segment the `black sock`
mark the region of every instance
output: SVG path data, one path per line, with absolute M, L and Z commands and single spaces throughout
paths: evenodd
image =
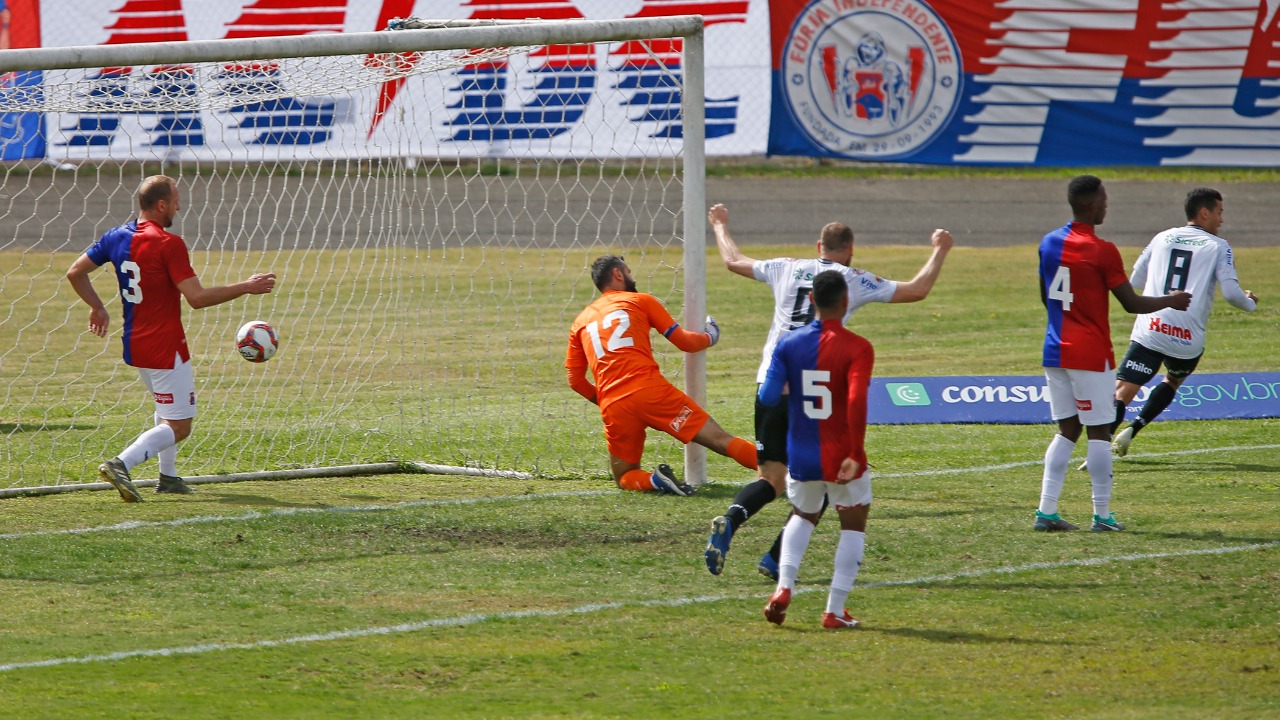
M 777 494 L 771 484 L 763 479 L 758 479 L 739 490 L 734 499 L 734 504 L 726 511 L 725 516 L 734 531 L 776 498 Z
M 1126 414 L 1127 403 L 1116 398 L 1115 403 L 1115 418 L 1110 429 L 1111 434 L 1114 435 L 1116 431 L 1123 422 Z
M 1161 382 L 1149 395 L 1146 403 L 1140 412 L 1138 417 L 1131 425 L 1135 437 L 1141 429 L 1151 422 L 1170 405 L 1176 394 L 1176 390 L 1167 383 Z

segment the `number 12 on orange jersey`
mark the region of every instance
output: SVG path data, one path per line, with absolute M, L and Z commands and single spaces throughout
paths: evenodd
M 625 347 L 634 346 L 634 339 L 625 336 L 630 326 L 630 317 L 624 310 L 616 310 L 605 315 L 601 321 L 588 323 L 585 327 L 591 339 L 593 349 L 597 359 L 603 358 L 606 353 L 615 351 Z M 617 325 L 609 335 L 607 342 L 602 344 L 601 332 Z

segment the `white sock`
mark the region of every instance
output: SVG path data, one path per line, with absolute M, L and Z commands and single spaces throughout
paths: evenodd
M 1113 461 L 1110 442 L 1105 440 L 1089 440 L 1087 448 L 1087 460 L 1092 486 L 1094 513 L 1104 519 L 1110 516 L 1109 506 L 1113 482 Z
M 174 433 L 168 425 L 158 425 L 141 434 L 130 446 L 120 453 L 119 457 L 127 469 L 131 469 L 146 460 L 157 455 L 163 450 L 173 447 L 176 443 Z
M 177 477 L 176 464 L 176 460 L 178 444 L 176 441 L 173 446 L 160 451 L 157 456 L 159 465 L 159 474 L 172 476 Z M 154 423 L 158 426 L 163 424 L 162 419 L 156 414 Z
M 1058 502 L 1066 475 L 1075 444 L 1060 434 L 1055 434 L 1045 453 L 1041 495 L 1039 509 L 1042 514 L 1051 515 L 1058 513 Z
M 841 616 L 847 604 L 847 600 L 856 580 L 863 559 L 865 546 L 865 532 L 842 530 L 835 556 L 834 570 L 831 582 L 826 611 Z
M 784 529 L 780 555 L 778 589 L 793 588 L 797 579 L 799 567 L 810 541 L 815 525 L 809 521 L 797 515 L 791 515 Z

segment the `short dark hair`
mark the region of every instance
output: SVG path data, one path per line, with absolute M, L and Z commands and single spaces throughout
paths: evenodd
M 1219 191 L 1206 187 L 1199 187 L 1188 192 L 1185 202 L 1184 207 L 1187 220 L 1195 220 L 1199 210 L 1203 208 L 1212 212 L 1216 207 L 1217 203 L 1222 201 L 1223 197 Z
M 842 222 L 831 222 L 823 227 L 820 237 L 824 251 L 841 251 L 852 245 L 854 241 L 854 234 L 851 228 Z
M 592 265 L 591 272 L 591 276 L 594 284 L 598 290 L 603 290 L 605 285 L 609 282 L 612 272 L 615 268 L 621 269 L 626 265 L 623 257 L 619 255 L 606 255 L 595 260 Z
M 838 307 L 841 298 L 847 295 L 848 291 L 847 282 L 840 272 L 833 270 L 827 270 L 817 274 L 813 280 L 813 303 L 819 310 L 830 310 Z
M 1081 175 L 1072 179 L 1069 183 L 1067 193 L 1068 202 L 1073 211 L 1079 212 L 1084 210 L 1091 204 L 1098 194 L 1102 186 L 1102 180 L 1096 176 L 1090 175 Z
M 159 201 L 172 199 L 177 186 L 176 180 L 168 176 L 162 175 L 154 175 L 144 179 L 139 187 L 137 197 L 140 210 L 147 211 L 155 208 Z

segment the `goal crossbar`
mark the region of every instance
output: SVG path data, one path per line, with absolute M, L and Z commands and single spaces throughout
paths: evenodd
M 137 65 L 167 65 L 188 63 L 237 61 L 249 58 L 290 58 L 335 55 L 400 53 L 450 50 L 463 47 L 535 46 L 559 43 L 609 42 L 667 37 L 690 37 L 703 33 L 702 16 L 686 15 L 665 17 L 592 21 L 580 20 L 549 22 L 539 21 L 478 25 L 458 24 L 432 29 L 258 38 L 247 38 L 183 42 L 61 47 L 8 50 L 0 54 L 0 72 L 29 71 L 52 68 L 75 69 Z

